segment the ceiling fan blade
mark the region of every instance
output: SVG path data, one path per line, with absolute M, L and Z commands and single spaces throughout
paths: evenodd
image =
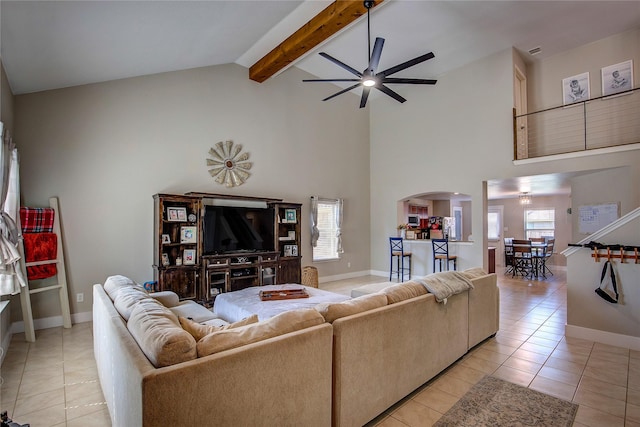
M 362 73 L 333 57 L 329 55 L 324 52 L 320 52 L 319 55 L 320 55 L 334 63 L 344 69 L 359 77 L 362 77 Z
M 384 38 L 377 37 L 375 41 L 374 47 L 370 57 L 368 72 L 369 70 L 370 75 L 374 76 L 379 63 L 383 47 L 385 40 Z
M 334 94 L 322 100 L 325 101 L 326 101 L 344 93 L 345 93 L 361 85 L 358 83 L 354 85 L 353 85 Z
M 420 56 L 405 62 L 397 65 L 381 72 L 377 74 L 383 76 L 388 76 L 396 73 L 405 69 L 413 66 L 430 59 L 434 58 L 435 55 L 431 52 Z
M 371 87 L 363 87 L 363 90 L 360 104 L 360 108 L 364 108 L 366 104 L 370 91 Z
M 432 85 L 436 84 L 437 80 L 429 79 L 402 78 L 384 78 L 381 83 L 402 84 L 425 84 Z
M 403 103 L 407 100 L 394 91 L 381 84 L 378 86 L 374 86 L 378 89 L 384 93 L 398 101 L 398 102 Z
M 360 79 L 304 79 L 301 81 L 306 82 L 353 82 L 360 81 Z

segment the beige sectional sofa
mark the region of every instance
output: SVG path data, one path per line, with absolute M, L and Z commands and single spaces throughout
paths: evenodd
M 134 290 L 124 305 L 111 282 L 136 286 L 121 276 L 110 277 L 104 285 L 94 285 L 94 347 L 99 376 L 114 426 L 196 425 L 201 426 L 245 425 L 250 426 L 362 426 L 453 363 L 472 347 L 498 331 L 498 290 L 495 276 L 474 268 L 464 273 L 474 288 L 454 295 L 441 304 L 420 284 L 413 281 L 395 285 L 378 292 L 340 303 L 330 303 L 298 313 L 288 312 L 258 323 L 233 327 L 193 302 L 179 302 L 169 293 L 145 295 Z M 177 316 L 192 317 L 200 323 L 227 328 L 208 337 L 217 341 L 213 355 L 201 352 L 205 338 L 197 341 L 181 328 Z M 160 312 L 160 321 L 149 321 L 154 312 Z M 149 301 L 154 296 L 164 307 Z M 160 325 L 145 329 L 139 324 Z M 193 353 L 186 343 L 193 345 Z
M 157 426 L 328 426 L 331 422 L 331 369 L 332 327 L 316 312 L 319 319 L 316 325 L 202 357 L 196 355 L 196 341 L 192 340 L 193 352 L 189 356 L 182 346 L 184 337 L 171 326 L 160 329 L 160 338 L 156 337 L 156 343 L 141 343 L 146 347 L 144 352 L 131 333 L 123 316 L 116 310 L 113 299 L 105 290 L 114 280 L 126 285 L 127 279 L 120 276 L 108 278 L 104 285 L 94 285 L 93 298 L 94 351 L 101 385 L 109 410 L 113 426 L 124 427 Z M 174 308 L 179 315 L 203 319 L 201 309 L 207 310 L 194 303 L 184 302 Z M 156 367 L 145 353 L 156 350 L 155 360 L 169 360 L 166 354 L 175 351 L 183 355 L 173 356 L 188 359 L 168 366 Z M 177 320 L 166 314 L 175 326 Z M 213 325 L 226 324 L 213 319 Z

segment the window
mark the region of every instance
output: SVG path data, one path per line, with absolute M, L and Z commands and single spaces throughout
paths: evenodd
M 317 204 L 317 223 L 318 237 L 316 246 L 312 247 L 313 257 L 313 261 L 322 261 L 339 259 L 339 254 L 341 250 L 340 223 L 341 205 L 341 200 L 318 199 Z
M 499 216 L 498 212 L 488 212 L 487 217 L 487 223 L 488 227 L 487 238 L 489 240 L 498 240 L 500 235 L 500 231 Z
M 545 237 L 549 237 L 553 238 L 555 234 L 555 209 L 525 209 L 525 238 L 527 239 Z

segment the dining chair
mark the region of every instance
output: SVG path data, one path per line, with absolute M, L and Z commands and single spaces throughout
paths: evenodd
M 411 277 L 411 269 L 412 253 L 404 250 L 403 243 L 403 239 L 399 237 L 389 237 L 390 249 L 390 273 L 389 280 L 391 281 L 394 272 L 397 274 L 398 282 L 404 281 L 405 271 L 407 271 L 409 280 Z M 408 269 L 405 265 L 405 259 L 408 259 Z M 396 270 L 394 270 L 394 261 L 397 265 Z
M 512 240 L 514 255 L 514 268 L 512 273 L 512 277 L 519 274 L 525 277 L 532 277 L 534 274 L 534 260 L 532 256 L 532 244 L 530 240 L 524 240 L 514 239 Z
M 540 266 L 542 276 L 546 279 L 546 273 L 553 275 L 553 273 L 547 265 L 547 261 L 550 259 L 553 254 L 554 247 L 555 243 L 555 238 L 550 238 L 546 240 L 546 245 L 544 249 L 544 255 L 541 259 L 541 268 Z
M 504 238 L 504 244 L 505 266 L 505 275 L 513 272 L 515 264 L 514 260 L 513 243 L 513 238 Z
M 438 262 L 440 271 L 442 271 L 442 262 L 445 260 L 447 272 L 449 269 L 449 264 L 452 260 L 454 265 L 453 269 L 457 271 L 457 255 L 450 255 L 448 245 L 448 239 L 432 239 L 433 265 L 433 271 L 435 274 L 435 269 L 436 259 Z

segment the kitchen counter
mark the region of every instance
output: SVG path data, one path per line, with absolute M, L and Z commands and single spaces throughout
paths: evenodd
M 432 244 L 431 239 L 403 239 L 404 249 L 412 253 L 412 276 L 424 276 L 433 273 L 433 265 Z M 465 269 L 482 265 L 482 262 L 478 263 L 473 261 L 474 257 L 472 253 L 475 242 L 469 241 L 449 241 L 449 255 L 457 255 L 457 270 L 461 271 Z M 453 263 L 450 267 L 453 268 Z

